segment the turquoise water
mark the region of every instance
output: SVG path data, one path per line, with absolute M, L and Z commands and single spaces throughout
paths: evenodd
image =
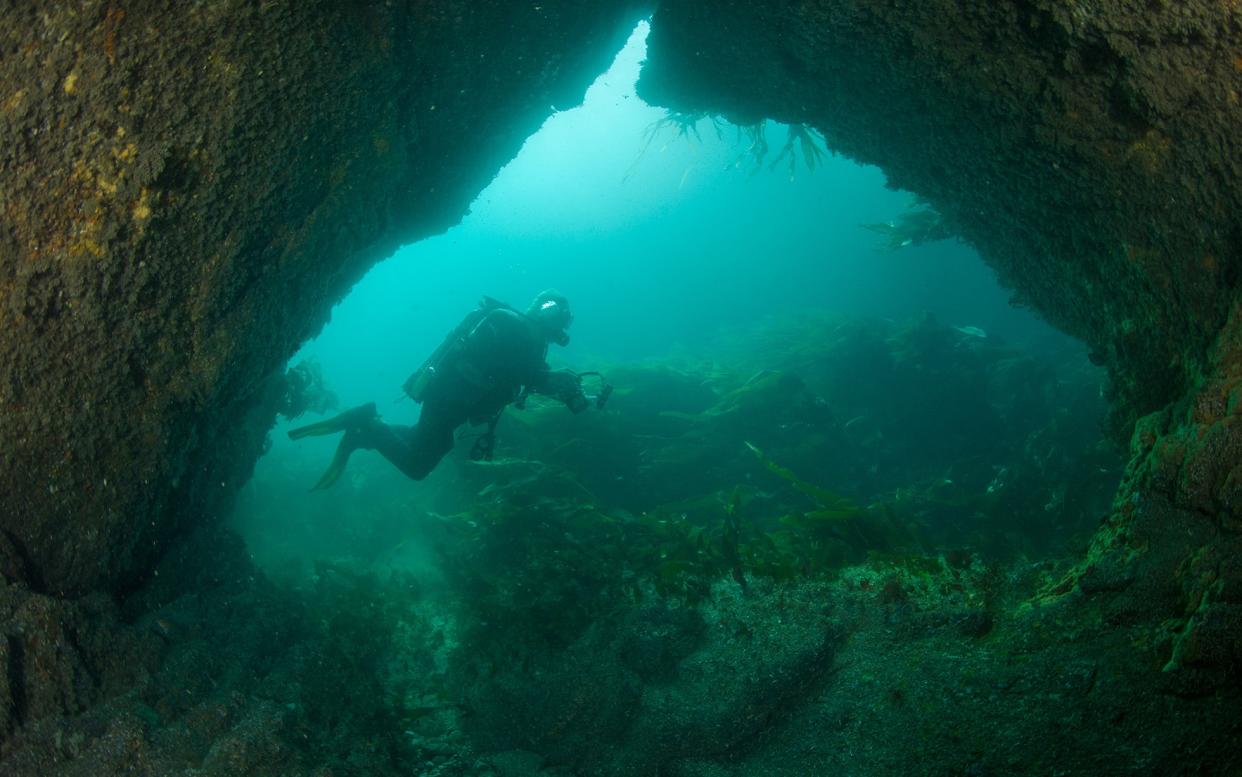
M 1048 336 L 1049 330 L 1025 312 L 1013 309 L 989 270 L 968 246 L 948 241 L 887 254 L 874 250 L 880 238 L 860 225 L 891 220 L 910 204 L 911 195 L 886 189 L 882 172 L 835 155 L 813 173 L 800 163 L 792 180 L 785 165 L 754 171 L 732 126 L 722 125 L 720 138 L 709 120 L 699 121 L 696 138 L 680 138 L 675 129 L 664 129 L 644 151 L 646 130 L 666 113 L 639 101 L 633 89 L 644 54 L 645 24 L 638 29 L 610 69 L 589 89 L 583 106 L 553 115 L 480 195 L 459 227 L 405 248 L 373 269 L 334 310 L 331 323 L 300 354 L 318 359 L 346 406 L 393 395 L 406 376 L 484 293 L 521 306 L 546 286 L 568 294 L 576 312 L 571 346 L 556 356 L 574 364 L 599 356 L 637 359 L 662 355 L 673 347 L 697 348 L 723 328 L 745 324 L 771 314 L 809 308 L 896 318 L 928 310 L 950 325 L 975 325 L 996 336 L 1023 340 Z M 772 160 L 785 138 L 785 127 L 768 123 Z
M 906 764 L 921 763 L 922 749 L 890 741 L 888 731 L 995 672 L 987 645 L 1017 643 L 1028 635 L 1011 613 L 1062 578 L 1108 507 L 1121 471 L 1118 451 L 1100 434 L 1105 376 L 1078 344 L 1010 303 L 991 271 L 968 245 L 949 238 L 885 250 L 885 237 L 864 226 L 899 221 L 914 198 L 887 188 L 881 172 L 829 154 L 815 168 L 777 158 L 790 129 L 768 122 L 769 156 L 756 166 L 746 133 L 706 118 L 683 131 L 633 94 L 643 50 L 643 24 L 578 108 L 554 114 L 478 198 L 460 225 L 400 250 L 361 280 L 290 364 L 313 363 L 339 403 L 325 415 L 372 401 L 388 424 L 414 424 L 420 407 L 402 395 L 401 384 L 485 294 L 520 307 L 548 286 L 567 294 L 575 315 L 568 347 L 551 347 L 551 366 L 601 371 L 616 391 L 605 408 L 576 413 L 540 397 L 501 416 L 493 461 L 471 461 L 472 427 L 425 480 L 410 480 L 375 451 L 358 450 L 331 489 L 310 491 L 333 456 L 340 432 L 290 441 L 287 430 L 325 418 L 313 412 L 279 420 L 232 517 L 260 569 L 322 629 L 315 668 L 294 684 L 310 715 L 363 715 L 339 728 L 355 756 L 362 738 L 400 774 L 416 763 L 428 774 L 650 774 L 683 757 L 686 775 L 782 773 L 851 773 L 867 758 L 851 755 L 860 741 L 880 742 Z M 990 723 L 1006 702 L 988 689 L 981 719 Z M 873 719 L 868 739 L 840 721 Z M 957 725 L 937 711 L 935 725 Z
M 335 307 L 330 322 L 290 363 L 314 359 L 343 409 L 374 400 L 386 422 L 409 424 L 417 420 L 418 406 L 401 396 L 401 384 L 484 293 L 521 307 L 538 291 L 553 286 L 569 296 L 575 315 L 569 347 L 552 349 L 550 363 L 582 370 L 685 359 L 720 360 L 732 333 L 747 333 L 785 317 L 807 313 L 874 320 L 892 328 L 928 313 L 942 326 L 986 333 L 987 341 L 1086 365 L 1079 347 L 1027 312 L 1010 306 L 1007 293 L 969 245 L 951 239 L 884 252 L 881 237 L 862 225 L 892 221 L 913 204 L 911 194 L 887 189 L 881 171 L 830 154 L 812 171 L 800 157 L 792 170 L 783 159 L 773 166 L 788 129 L 769 121 L 765 132 L 772 149 L 760 166 L 746 153 L 749 141 L 736 127 L 704 118 L 687 134 L 657 125 L 667 114 L 642 102 L 633 91 L 644 54 L 645 22 L 587 93 L 583 106 L 554 114 L 481 194 L 459 226 L 404 248 L 377 266 Z M 441 473 L 422 483 L 409 482 L 369 450 L 356 453 L 346 478 L 333 492 L 306 494 L 332 455 L 334 437 L 287 441 L 284 430 L 314 419 L 313 415 L 277 424 L 271 447 L 240 499 L 235 520 L 262 560 L 304 568 L 316 558 L 375 552 L 357 547 L 406 543 L 407 550 L 418 545 L 409 517 L 449 485 Z M 288 522 L 273 522 L 272 512 L 291 513 Z

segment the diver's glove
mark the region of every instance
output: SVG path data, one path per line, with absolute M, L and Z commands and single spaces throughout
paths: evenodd
M 573 414 L 577 414 L 589 408 L 592 403 L 585 394 L 579 392 L 565 400 L 566 404 Z

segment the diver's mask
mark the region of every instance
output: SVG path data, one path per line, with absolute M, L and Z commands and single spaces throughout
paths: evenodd
M 568 345 L 569 339 L 567 331 L 573 319 L 567 301 L 562 297 L 540 297 L 532 306 L 529 316 L 537 322 L 544 331 L 550 341 L 562 346 Z

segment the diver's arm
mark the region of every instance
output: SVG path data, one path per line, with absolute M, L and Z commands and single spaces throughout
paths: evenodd
M 575 414 L 587 409 L 590 405 L 590 401 L 583 391 L 580 377 L 569 369 L 551 370 L 546 368 L 538 373 L 528 386 L 532 392 L 551 397 L 562 402 Z

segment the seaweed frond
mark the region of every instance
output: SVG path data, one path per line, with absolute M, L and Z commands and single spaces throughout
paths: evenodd
M 680 140 L 702 142 L 702 136 L 697 126 L 704 119 L 710 120 L 718 139 L 723 139 L 723 125 L 720 118 L 701 112 L 683 112 L 669 109 L 665 116 L 651 123 L 644 129 L 642 146 L 638 155 L 623 177 L 623 181 L 630 178 L 657 138 L 671 134 L 673 141 Z M 667 142 L 661 149 L 669 147 Z
M 748 145 L 735 159 L 731 166 L 735 169 L 742 167 L 745 160 L 750 160 L 752 177 L 763 169 L 764 162 L 769 150 L 769 144 L 766 138 L 766 121 L 760 121 L 749 125 L 740 125 L 736 127 L 737 132 L 736 143 L 741 144 L 744 138 Z
M 788 160 L 790 180 L 794 179 L 797 166 L 797 160 L 800 152 L 808 171 L 813 172 L 817 165 L 822 165 L 827 153 L 826 141 L 818 131 L 808 125 L 800 123 L 786 124 L 788 132 L 786 142 L 778 155 L 768 167 L 773 170 L 784 160 Z

